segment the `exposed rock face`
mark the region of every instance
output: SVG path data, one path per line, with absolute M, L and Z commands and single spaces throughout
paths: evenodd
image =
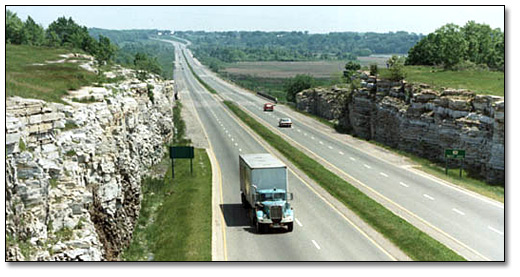
M 480 95 L 464 90 L 446 89 L 440 92 L 434 90 L 425 85 L 413 85 L 377 79 L 362 73 L 361 88 L 353 91 L 346 89 L 311 89 L 300 92 L 296 95 L 297 108 L 331 120 L 338 120 L 340 127 L 359 137 L 374 140 L 398 149 L 404 150 L 435 161 L 443 162 L 445 148 L 466 149 L 465 169 L 493 183 L 505 184 L 504 138 L 505 132 L 504 97 Z
M 7 99 L 6 122 L 6 233 L 7 239 L 6 256 L 7 260 L 93 260 L 116 259 L 121 251 L 130 241 L 135 223 L 139 214 L 141 194 L 140 186 L 141 178 L 150 166 L 160 161 L 164 154 L 164 142 L 170 138 L 173 125 L 171 110 L 173 91 L 171 83 L 157 80 L 149 80 L 145 83 L 134 81 L 106 85 L 106 94 L 100 102 L 88 104 L 73 103 L 65 105 L 15 97 Z M 153 102 L 149 99 L 147 83 L 153 85 Z

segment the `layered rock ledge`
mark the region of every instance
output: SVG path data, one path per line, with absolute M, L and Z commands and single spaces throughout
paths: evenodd
M 171 82 L 153 78 L 143 82 L 131 78 L 116 84 L 105 84 L 103 88 L 98 88 L 93 103 L 77 103 L 72 101 L 67 105 L 17 97 L 7 98 L 6 113 L 6 260 L 114 260 L 129 243 L 140 209 L 141 192 L 140 183 L 149 168 L 161 160 L 165 153 L 164 143 L 171 138 L 173 126 L 172 113 L 173 86 Z
M 465 169 L 471 173 L 491 183 L 505 184 L 505 158 L 504 154 L 505 140 L 505 106 L 503 97 L 476 94 L 467 90 L 445 89 L 438 91 L 426 85 L 415 85 L 378 79 L 363 72 L 361 76 L 361 88 L 352 90 L 345 88 L 315 88 L 302 91 L 296 95 L 296 108 L 336 122 L 339 127 L 354 135 L 362 138 L 379 142 L 394 148 L 406 151 L 437 162 L 444 162 L 444 150 L 450 148 L 466 150 Z

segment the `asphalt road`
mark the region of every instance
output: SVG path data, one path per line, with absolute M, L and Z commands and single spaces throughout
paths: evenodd
M 249 222 L 246 212 L 241 206 L 239 188 L 238 155 L 242 153 L 263 153 L 267 152 L 262 145 L 240 126 L 234 118 L 225 110 L 224 106 L 209 94 L 196 80 L 187 67 L 181 54 L 176 50 L 176 68 L 174 73 L 177 89 L 186 92 L 192 98 L 196 111 L 202 122 L 210 140 L 216 157 L 220 165 L 222 179 L 223 203 L 219 204 L 225 220 L 226 241 L 225 250 L 230 261 L 373 261 L 382 261 L 394 259 L 387 252 L 361 232 L 315 193 L 300 179 L 291 172 L 289 176 L 289 190 L 294 193 L 295 198 L 292 202 L 295 212 L 294 230 L 290 233 L 278 230 L 274 230 L 266 234 L 256 234 Z
M 263 112 L 262 107 L 266 100 L 229 84 L 223 81 L 192 58 L 188 50 L 184 49 L 187 57 L 195 72 L 207 83 L 214 88 L 225 98 L 232 100 L 248 110 L 252 114 L 264 120 L 266 124 L 276 126 L 280 117 L 290 117 L 293 121 L 293 128 L 280 130 L 284 135 L 298 146 L 314 153 L 326 162 L 358 180 L 363 184 L 395 203 L 417 220 L 437 229 L 452 242 L 466 251 L 457 251 L 467 258 L 473 260 L 484 260 L 503 261 L 505 236 L 504 231 L 504 205 L 495 201 L 447 185 L 405 168 L 387 162 L 329 136 L 307 121 L 300 121 L 301 115 L 287 108 L 277 106 L 273 113 Z M 233 126 L 228 130 L 239 130 L 239 127 Z M 213 132 L 219 132 L 219 124 Z M 248 151 L 256 148 L 244 148 Z M 300 200 L 299 205 L 305 204 Z M 211 115 L 207 120 L 211 121 Z

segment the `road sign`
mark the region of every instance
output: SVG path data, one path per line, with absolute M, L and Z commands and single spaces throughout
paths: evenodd
M 464 165 L 465 154 L 465 150 L 461 149 L 445 149 L 445 158 L 446 162 L 445 171 L 446 175 L 448 175 L 448 159 L 459 159 L 460 161 L 459 174 L 459 178 L 463 177 L 462 176 L 462 169 Z
M 446 149 L 445 152 L 445 158 L 458 159 L 464 159 L 465 157 L 465 150 L 459 149 Z
M 169 147 L 170 153 L 170 157 L 172 165 L 172 178 L 173 180 L 175 175 L 174 164 L 174 159 L 185 158 L 190 159 L 190 172 L 192 175 L 193 171 L 193 163 L 192 163 L 194 156 L 194 147 L 192 146 L 171 146 Z
M 192 146 L 170 146 L 170 157 L 171 159 L 182 158 L 186 158 L 193 159 L 194 157 L 194 147 Z

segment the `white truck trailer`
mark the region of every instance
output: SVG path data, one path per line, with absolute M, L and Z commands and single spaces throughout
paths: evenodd
M 263 153 L 261 154 L 244 154 L 239 156 L 240 183 L 242 204 L 244 208 L 248 209 L 251 220 L 258 233 L 262 233 L 267 232 L 269 228 L 281 228 L 286 227 L 290 233 L 293 229 L 294 212 L 289 202 L 293 197 L 292 193 L 288 193 L 288 181 L 287 166 L 279 160 L 270 154 Z

